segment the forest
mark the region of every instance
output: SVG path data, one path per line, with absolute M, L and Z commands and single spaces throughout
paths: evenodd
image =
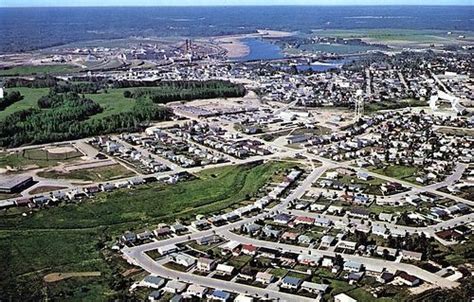
M 69 81 L 59 80 L 50 76 L 41 76 L 32 80 L 16 78 L 8 79 L 5 83 L 5 87 L 49 88 L 49 93 L 39 98 L 34 107 L 19 110 L 10 114 L 0 121 L 0 147 L 15 147 L 28 144 L 38 144 L 75 139 L 111 133 L 139 131 L 148 125 L 150 121 L 160 121 L 168 119 L 171 114 L 170 110 L 161 105 L 172 101 L 187 101 L 200 98 L 237 97 L 245 94 L 245 86 L 225 81 L 159 81 L 151 82 L 106 80 L 102 78 L 96 78 L 86 81 L 82 78 L 75 81 Z M 130 100 L 130 107 L 112 114 L 96 117 L 105 109 L 91 97 L 95 95 L 107 95 L 108 91 L 120 89 L 129 88 L 123 92 L 123 97 Z M 11 91 L 0 103 L 0 111 L 20 100 L 24 97 L 17 91 Z

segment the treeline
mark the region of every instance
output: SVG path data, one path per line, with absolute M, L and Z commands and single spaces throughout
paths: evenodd
M 88 99 L 81 98 L 76 94 L 69 94 L 62 98 L 51 97 L 55 100 L 42 99 L 41 104 L 49 110 L 33 109 L 21 110 L 10 115 L 0 122 L 0 146 L 7 147 L 14 147 L 27 144 L 36 144 L 76 139 L 91 136 L 124 131 L 138 131 L 150 121 L 167 119 L 170 113 L 167 109 L 146 100 L 137 101 L 133 108 L 128 112 L 124 112 L 100 118 L 89 119 L 89 117 L 102 111 L 99 105 Z
M 102 78 L 94 78 L 88 77 L 86 81 L 79 81 L 81 78 L 75 78 L 76 81 L 63 81 L 50 76 L 45 76 L 32 79 L 13 78 L 6 81 L 5 87 L 50 88 L 50 93 L 58 94 L 62 93 L 95 94 L 108 89 L 121 88 L 137 88 L 130 91 L 125 91 L 124 96 L 128 98 L 133 98 L 137 99 L 145 96 L 156 103 L 164 103 L 173 101 L 184 100 L 202 99 L 224 97 L 240 97 L 245 95 L 246 91 L 243 85 L 221 80 L 195 81 L 136 81 L 122 80 L 118 81 Z
M 16 91 L 14 91 L 7 93 L 6 91 L 3 99 L 0 99 L 0 111 L 1 111 L 5 109 L 9 106 L 23 99 L 23 97 L 20 92 Z
M 128 90 L 124 91 L 124 97 L 138 99 L 145 97 L 156 103 L 165 103 L 175 101 L 183 100 L 187 101 L 195 99 L 203 99 L 223 97 L 241 97 L 245 95 L 246 91 L 244 86 L 240 84 L 235 84 L 228 81 L 175 81 L 171 82 L 161 82 L 158 86 L 147 88 L 138 88 L 131 91 Z
M 4 83 L 4 87 L 9 88 L 17 87 L 38 88 L 48 88 L 56 86 L 60 81 L 54 77 L 46 75 L 46 76 L 35 77 L 34 79 L 16 78 L 11 78 L 7 79 Z

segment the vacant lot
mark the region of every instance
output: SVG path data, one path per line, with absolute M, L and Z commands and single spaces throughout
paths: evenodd
M 69 204 L 38 211 L 24 218 L 16 208 L 0 214 L 0 278 L 1 298 L 13 297 L 16 301 L 20 295 L 37 301 L 47 291 L 51 299 L 63 300 L 67 292 L 69 299 L 80 301 L 101 301 L 109 299 L 120 287 L 110 280 L 112 276 L 117 276 L 120 272 L 112 274 L 109 262 L 105 261 L 101 251 L 102 243 L 111 244 L 116 236 L 129 229 L 152 228 L 160 222 L 173 221 L 178 217 L 189 219 L 200 213 L 204 214 L 225 209 L 231 205 L 241 202 L 253 195 L 278 172 L 291 166 L 287 163 L 272 162 L 267 164 L 230 167 L 205 170 L 197 175 L 198 179 L 171 185 L 156 184 L 143 186 L 134 190 L 122 190 L 108 194 L 103 194 L 80 204 Z M 82 271 L 101 271 L 101 277 L 89 278 L 74 278 L 46 285 L 42 281 L 46 274 L 57 272 L 80 272 Z
M 412 183 L 416 183 L 415 178 L 416 180 L 418 169 L 419 168 L 409 166 L 395 165 L 390 165 L 383 168 L 372 169 L 373 172 L 395 178 L 400 180 L 407 181 Z
M 117 164 L 118 165 L 107 166 L 88 169 L 76 170 L 68 172 L 64 172 L 55 170 L 46 171 L 38 173 L 38 176 L 46 178 L 57 179 L 69 179 L 91 181 L 105 181 L 112 180 L 120 178 L 131 177 L 135 175 L 131 170 L 127 169 L 121 165 Z
M 61 162 L 68 162 L 76 160 L 83 155 L 78 151 L 74 151 L 63 153 L 51 153 L 44 149 L 36 148 L 34 149 L 29 149 L 12 153 L 0 153 L 0 168 L 10 167 L 11 169 L 18 170 L 33 168 L 40 168 L 57 166 Z

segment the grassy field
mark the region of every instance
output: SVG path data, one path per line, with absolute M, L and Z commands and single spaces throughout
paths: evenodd
M 400 180 L 407 181 L 412 183 L 416 183 L 415 178 L 416 180 L 416 175 L 418 171 L 418 168 L 416 167 L 397 165 L 390 165 L 383 168 L 372 169 L 373 172 L 395 178 Z
M 98 182 L 96 181 L 106 181 L 120 178 L 131 177 L 137 175 L 128 169 L 118 164 L 116 165 L 86 169 L 77 170 L 66 173 L 54 170 L 48 171 L 39 172 L 38 176 L 46 178 L 55 179 L 73 179 Z
M 118 89 L 108 89 L 107 93 L 91 94 L 86 94 L 85 96 L 99 103 L 104 110 L 102 112 L 91 117 L 91 119 L 97 119 L 119 113 L 124 112 L 130 111 L 137 100 L 123 97 L 123 92 L 128 89 L 124 88 L 120 88 Z
M 4 69 L 0 70 L 0 76 L 32 75 L 37 74 L 58 74 L 62 73 L 75 72 L 80 70 L 80 68 L 76 66 L 70 65 L 61 65 L 57 64 L 55 65 L 30 65 L 14 67 L 9 69 Z
M 49 91 L 49 88 L 34 88 L 18 87 L 10 88 L 6 89 L 6 92 L 13 91 L 19 91 L 24 98 L 22 100 L 15 103 L 9 106 L 0 112 L 0 119 L 4 119 L 7 116 L 15 112 L 26 109 L 33 108 L 38 108 L 37 103 L 38 99 L 42 96 L 47 95 Z
M 27 149 L 22 152 L 10 153 L 0 153 L 0 168 L 10 167 L 18 170 L 30 168 L 40 168 L 57 166 L 61 162 L 66 162 L 76 160 L 83 154 L 79 152 L 73 152 L 66 154 L 56 154 L 48 153 L 43 149 Z
M 120 272 L 112 273 L 111 264 L 105 260 L 101 251 L 102 243 L 110 244 L 112 239 L 129 229 L 151 228 L 160 222 L 174 221 L 177 217 L 190 218 L 200 213 L 204 214 L 225 209 L 230 205 L 241 202 L 254 194 L 273 177 L 276 172 L 289 167 L 288 163 L 272 163 L 205 170 L 198 174 L 198 179 L 171 185 L 156 184 L 143 186 L 134 190 L 123 190 L 98 196 L 92 200 L 78 204 L 67 204 L 48 209 L 40 210 L 26 217 L 22 216 L 20 211 L 14 208 L 0 214 L 0 278 L 1 298 L 17 300 L 38 300 L 47 293 L 52 300 L 64 300 L 67 294 L 68 300 L 83 301 L 103 301 L 108 299 L 114 294 L 112 278 L 118 276 Z M 100 271 L 102 275 L 96 278 L 70 279 L 47 285 L 41 280 L 45 274 L 56 272 L 80 272 L 82 271 Z
M 372 102 L 365 105 L 365 110 L 369 113 L 374 113 L 383 110 L 390 110 L 407 108 L 412 107 L 417 107 L 428 106 L 428 103 L 426 101 L 422 101 L 414 99 L 402 99 L 404 100 L 394 101 L 388 101 Z
M 107 93 L 87 94 L 85 96 L 95 101 L 101 105 L 104 111 L 91 117 L 91 119 L 97 119 L 118 113 L 130 111 L 133 106 L 136 102 L 134 99 L 128 99 L 123 97 L 123 91 L 128 89 L 108 89 Z M 48 94 L 50 88 L 36 88 L 17 87 L 5 89 L 8 91 L 18 91 L 25 97 L 20 101 L 15 103 L 0 112 L 0 120 L 11 114 L 18 111 L 31 108 L 38 108 L 37 102 L 40 97 Z

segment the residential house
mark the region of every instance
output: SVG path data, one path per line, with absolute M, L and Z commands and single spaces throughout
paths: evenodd
M 297 240 L 298 242 L 298 244 L 308 245 L 312 242 L 312 238 L 306 235 L 300 235 Z
M 386 227 L 385 226 L 377 225 L 373 225 L 372 228 L 372 234 L 379 236 L 382 236 L 383 238 L 387 238 L 389 237 L 389 233 Z
M 391 282 L 394 278 L 394 274 L 384 271 L 376 278 L 377 282 L 384 284 Z
M 342 240 L 340 240 L 337 245 L 337 247 L 343 249 L 347 250 L 354 251 L 356 250 L 357 242 Z
M 420 279 L 415 276 L 409 274 L 403 271 L 397 271 L 395 274 L 395 281 L 402 284 L 412 287 L 419 285 L 421 283 Z
M 193 257 L 187 254 L 181 253 L 173 253 L 168 256 L 169 259 L 177 264 L 182 266 L 186 268 L 188 268 L 195 264 L 196 263 L 196 259 Z
M 196 243 L 199 245 L 209 245 L 220 242 L 221 240 L 221 238 L 219 236 L 215 235 L 209 235 L 207 236 L 203 236 L 196 239 Z
M 148 295 L 148 299 L 150 302 L 154 302 L 159 301 L 159 300 L 161 296 L 161 291 L 157 290 L 155 290 L 151 292 Z
M 380 246 L 379 245 L 376 249 L 376 254 L 380 256 L 384 256 L 387 255 L 391 257 L 396 257 L 398 250 L 397 249 Z
M 402 258 L 402 259 L 407 260 L 421 261 L 422 259 L 423 254 L 422 253 L 405 250 L 401 250 L 400 254 Z
M 165 283 L 166 282 L 165 279 L 162 278 L 157 276 L 152 275 L 148 275 L 142 280 L 141 284 L 142 286 L 151 288 L 158 289 L 162 287 Z
M 285 225 L 289 223 L 293 218 L 292 216 L 285 213 L 280 213 L 273 218 L 274 222 Z
M 243 231 L 248 234 L 253 235 L 257 234 L 262 228 L 262 226 L 254 223 L 250 223 L 243 225 L 242 228 Z
M 206 287 L 195 284 L 191 284 L 187 289 L 186 294 L 188 296 L 199 297 L 197 298 L 203 299 L 208 291 L 208 288 Z
M 319 294 L 319 293 L 323 294 L 326 293 L 329 287 L 329 285 L 325 284 L 321 284 L 312 282 L 304 281 L 301 285 L 301 289 L 306 291 L 310 293 Z
M 185 226 L 181 224 L 178 223 L 173 225 L 170 228 L 170 230 L 176 234 L 182 234 L 188 231 L 188 228 Z
M 249 255 L 254 256 L 257 252 L 257 247 L 251 244 L 243 244 L 242 247 L 241 252 L 246 255 Z
M 213 270 L 216 266 L 217 265 L 215 260 L 207 258 L 201 257 L 200 257 L 197 262 L 196 268 L 200 271 L 209 272 Z
M 186 289 L 187 285 L 186 283 L 175 280 L 170 280 L 172 281 L 168 281 L 164 288 L 162 289 L 166 292 L 177 294 L 181 293 Z
M 326 248 L 331 246 L 335 240 L 335 237 L 330 235 L 325 235 L 321 238 L 321 242 L 320 246 L 322 247 L 326 247 Z
M 348 211 L 348 215 L 354 217 L 363 219 L 367 219 L 370 217 L 370 213 L 366 210 L 361 208 L 354 208 Z
M 350 272 L 360 272 L 362 269 L 362 264 L 358 262 L 349 260 L 351 261 L 346 261 L 345 260 L 343 269 Z
M 346 294 L 342 293 L 341 293 L 334 296 L 334 302 L 356 302 L 359 301 L 351 297 Z
M 295 290 L 299 288 L 302 282 L 302 280 L 298 278 L 286 276 L 286 277 L 283 278 L 280 285 L 282 288 Z
M 234 253 L 238 255 L 239 253 L 238 249 L 240 246 L 241 245 L 240 242 L 234 241 L 232 240 L 228 242 L 220 246 L 220 247 L 222 250 L 222 254 L 227 254 L 231 253 L 234 254 Z
M 270 284 L 273 280 L 274 278 L 272 274 L 264 272 L 259 272 L 256 274 L 255 281 L 264 284 Z
M 235 269 L 233 266 L 222 264 L 218 264 L 216 268 L 216 272 L 219 274 L 224 275 L 232 275 Z
M 264 247 L 260 247 L 258 251 L 259 253 L 262 257 L 266 257 L 272 259 L 276 259 L 280 254 L 281 253 L 277 250 Z
M 215 289 L 212 293 L 208 295 L 208 299 L 209 298 L 212 300 L 224 302 L 230 301 L 231 295 L 231 294 L 225 291 Z
M 170 245 L 161 246 L 157 248 L 157 251 L 162 255 L 166 255 L 177 251 L 178 249 L 178 247 L 174 244 L 168 244 Z
M 298 216 L 294 221 L 295 225 L 303 224 L 308 225 L 313 225 L 315 221 L 315 219 L 310 217 L 304 216 Z
M 319 255 L 313 255 L 300 254 L 297 259 L 300 264 L 311 266 L 318 266 L 321 261 L 322 257 Z
M 291 232 L 287 231 L 283 233 L 281 237 L 282 240 L 292 241 L 296 241 L 299 235 L 299 233 Z

